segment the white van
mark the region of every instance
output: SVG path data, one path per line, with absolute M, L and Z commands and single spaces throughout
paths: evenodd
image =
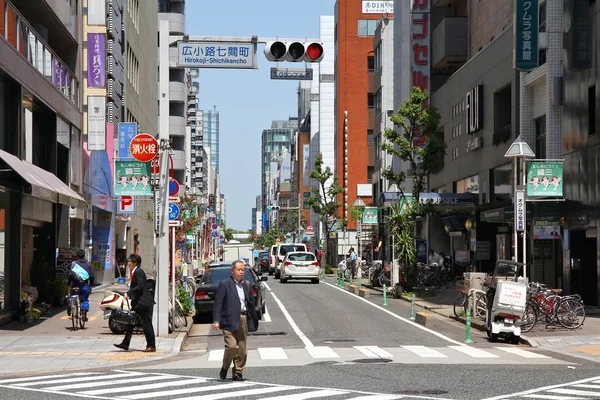
M 271 245 L 270 256 L 269 275 L 271 275 L 275 273 L 277 265 L 277 251 L 278 245 Z
M 286 254 L 290 252 L 301 252 L 299 251 L 306 252 L 307 250 L 306 245 L 301 243 L 283 243 L 277 246 L 275 259 L 276 264 L 275 275 L 275 279 L 280 279 L 280 271 L 281 265 L 284 259 Z

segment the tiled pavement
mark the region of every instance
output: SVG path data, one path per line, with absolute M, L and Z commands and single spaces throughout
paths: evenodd
M 53 307 L 50 313 L 29 324 L 16 321 L 0 327 L 0 374 L 7 374 L 49 371 L 108 366 L 120 366 L 142 361 L 163 359 L 179 353 L 187 332 L 176 332 L 168 337 L 156 337 L 157 353 L 145 353 L 134 349 L 145 349 L 145 340 L 142 333 L 135 334 L 131 344 L 131 350 L 127 353 L 112 346 L 122 341 L 123 335 L 115 335 L 111 332 L 99 306 L 104 290 L 95 289 L 90 298 L 90 311 L 88 315 L 89 320 L 83 330 L 73 331 L 71 321 L 66 312 L 66 307 L 61 308 Z M 107 289 L 127 290 L 124 285 L 112 285 Z

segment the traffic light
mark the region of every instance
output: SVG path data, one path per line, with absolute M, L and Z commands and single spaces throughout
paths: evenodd
M 278 206 L 273 206 L 273 210 L 278 211 L 280 210 L 280 207 Z
M 295 41 L 289 42 L 273 41 L 266 43 L 264 53 L 268 61 L 281 62 L 279 61 L 298 62 L 320 62 L 324 55 L 323 44 L 316 42 L 305 42 Z

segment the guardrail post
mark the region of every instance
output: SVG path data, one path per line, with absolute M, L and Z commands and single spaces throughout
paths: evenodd
M 387 291 L 386 284 L 383 284 L 383 306 L 387 306 Z
M 474 342 L 471 339 L 471 311 L 469 308 L 466 312 L 466 338 L 464 342 L 469 344 Z
M 413 292 L 411 302 L 411 310 L 409 320 L 414 321 L 415 321 L 415 295 Z

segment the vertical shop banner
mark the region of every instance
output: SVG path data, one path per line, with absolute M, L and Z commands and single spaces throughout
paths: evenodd
M 133 159 L 130 149 L 130 144 L 132 140 L 137 134 L 137 123 L 124 123 L 120 122 L 118 125 L 118 158 L 122 160 L 126 160 Z
M 94 249 L 92 257 L 92 261 L 100 265 L 100 269 L 112 269 L 111 260 L 112 260 L 111 253 L 111 231 L 110 227 L 106 227 L 96 226 L 94 228 L 93 237 Z
M 517 232 L 521 232 L 525 230 L 525 199 L 525 192 L 522 190 L 516 190 L 515 194 L 514 205 L 514 212 L 516 228 L 515 228 Z
M 365 225 L 377 225 L 378 223 L 378 208 L 376 207 L 365 207 L 363 211 L 362 220 L 362 224 Z
M 87 88 L 104 88 L 106 84 L 106 35 L 102 33 L 88 33 L 87 40 L 88 47 L 87 52 Z
M 55 87 L 60 88 L 61 84 L 61 77 L 63 74 L 62 70 L 63 68 L 58 59 L 54 58 L 52 64 L 52 82 Z
M 130 161 L 115 161 L 115 195 L 120 196 L 151 196 L 152 194 L 150 182 L 150 162 Z
M 563 161 L 527 161 L 527 196 L 532 197 L 563 197 L 563 185 L 564 163 Z
M 523 71 L 529 71 L 538 67 L 538 53 L 539 9 L 537 0 L 515 0 L 514 27 L 515 34 L 514 61 L 514 68 Z
M 106 151 L 106 97 L 102 96 L 88 96 L 87 109 L 87 121 L 88 151 Z
M 303 168 L 302 166 L 303 174 L 303 185 L 307 186 L 308 184 L 309 186 L 310 178 L 310 168 L 309 164 L 310 152 L 310 145 L 308 144 L 304 144 L 303 147 Z

